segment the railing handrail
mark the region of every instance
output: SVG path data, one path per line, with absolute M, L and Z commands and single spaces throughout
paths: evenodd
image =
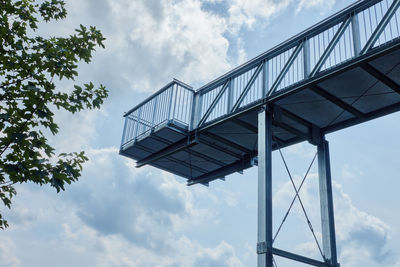
M 285 41 L 250 60 L 242 64 L 230 71 L 208 83 L 196 90 L 196 93 L 205 93 L 208 89 L 212 89 L 218 86 L 229 78 L 239 75 L 254 67 L 258 64 L 267 59 L 272 58 L 297 45 L 303 40 L 307 38 L 310 38 L 319 34 L 330 28 L 341 21 L 354 12 L 359 12 L 367 9 L 377 3 L 381 2 L 383 0 L 360 0 L 337 12 L 329 17 L 294 36 Z
M 179 85 L 195 94 L 195 90 L 192 89 L 194 88 L 181 81 L 175 78 L 173 78 L 173 80 L 166 85 L 164 86 L 153 94 L 148 97 L 133 108 L 131 109 L 122 116 L 125 117 L 129 115 L 138 109 L 142 106 L 146 104 L 159 95 L 168 89 L 175 84 Z

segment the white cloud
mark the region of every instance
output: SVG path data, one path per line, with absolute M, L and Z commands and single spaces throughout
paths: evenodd
M 238 0 L 234 0 L 231 5 L 229 9 L 229 24 L 231 31 L 235 33 L 240 30 L 242 26 L 248 26 L 250 29 L 257 20 L 257 18 L 261 18 L 261 20 L 265 20 L 269 18 L 288 6 L 291 0 L 276 1 L 274 0 L 258 0 L 252 1 Z
M 227 54 L 229 46 L 229 42 L 224 36 L 227 27 L 224 19 L 214 14 L 201 10 L 201 2 L 196 0 L 186 1 L 119 1 L 110 3 L 113 27 L 115 32 L 110 37 L 117 39 L 116 43 L 108 42 L 115 54 L 113 56 L 118 62 L 126 67 L 121 74 L 128 82 L 134 90 L 155 90 L 164 83 L 168 82 L 176 75 L 184 81 L 189 83 L 198 82 L 204 83 L 231 68 Z
M 352 180 L 359 178 L 363 176 L 364 176 L 364 172 L 362 170 L 358 169 L 353 166 L 349 166 L 348 164 L 345 164 L 342 169 L 341 172 L 341 174 L 342 178 Z
M 0 240 L 0 254 L 8 257 L 9 266 L 17 266 L 20 261 L 23 266 L 50 266 L 57 260 L 57 266 L 71 266 L 79 263 L 92 266 L 205 266 L 201 263 L 215 264 L 210 266 L 243 266 L 233 247 L 225 241 L 213 248 L 209 248 L 186 236 L 186 231 L 191 230 L 213 219 L 213 213 L 199 207 L 198 202 L 205 202 L 204 198 L 208 198 L 210 193 L 199 187 L 188 187 L 172 175 L 152 168 L 137 169 L 132 167 L 132 161 L 120 157 L 116 148 L 95 149 L 87 150 L 91 161 L 87 163 L 80 182 L 70 186 L 67 191 L 57 195 L 51 190 L 43 190 L 28 186 L 22 186 L 17 189 L 22 195 L 14 200 L 17 208 L 24 202 L 23 216 L 10 216 L 11 227 L 7 233 L 11 236 L 21 234 L 24 238 L 16 238 L 14 242 L 8 242 L 7 236 Z M 48 255 L 44 258 L 39 257 L 45 247 Z M 15 255 L 19 250 L 23 257 L 19 260 Z M 34 214 L 35 220 L 32 224 L 24 222 L 31 220 Z M 25 247 L 32 247 L 28 252 Z M 48 229 L 40 229 L 41 225 Z
M 229 244 L 223 241 L 215 248 L 208 248 L 201 250 L 197 253 L 197 258 L 193 266 L 196 267 L 202 267 L 206 266 L 211 267 L 217 267 L 224 266 L 239 267 L 244 266 L 239 259 L 235 256 L 235 252 L 233 248 Z
M 224 241 L 214 248 L 205 248 L 195 241 L 191 240 L 185 236 L 175 239 L 169 240 L 172 248 L 167 255 L 156 250 L 151 250 L 139 245 L 131 243 L 122 237 L 117 235 L 102 236 L 91 228 L 86 226 L 82 227 L 76 225 L 73 230 L 68 226 L 64 226 L 64 242 L 77 251 L 90 249 L 94 253 L 96 266 L 131 266 L 136 267 L 149 266 L 205 266 L 209 267 L 216 266 L 224 266 L 237 267 L 244 266 L 237 257 L 234 248 Z
M 20 260 L 17 258 L 16 253 L 16 247 L 14 242 L 9 238 L 0 236 L 0 266 L 9 267 L 16 267 L 20 266 Z
M 229 23 L 228 23 L 230 32 L 237 33 L 243 27 L 252 28 L 256 22 L 266 23 L 274 16 L 285 9 L 289 8 L 292 5 L 296 7 L 296 12 L 299 12 L 304 9 L 317 8 L 323 11 L 330 10 L 337 0 L 279 0 L 281 1 L 273 0 L 255 0 L 251 1 L 241 0 L 233 0 L 229 8 Z
M 299 0 L 299 3 L 297 8 L 297 12 L 301 11 L 302 9 L 313 8 L 320 8 L 324 10 L 329 10 L 335 4 L 336 0 Z

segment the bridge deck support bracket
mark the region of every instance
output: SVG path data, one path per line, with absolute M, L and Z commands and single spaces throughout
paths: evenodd
M 329 146 L 322 131 L 316 131 L 314 135 L 319 135 L 319 138 L 315 138 L 318 154 L 319 189 L 320 199 L 322 234 L 322 248 L 324 256 L 324 262 L 311 259 L 298 255 L 273 248 L 272 193 L 272 113 L 271 109 L 264 106 L 258 115 L 258 210 L 257 267 L 274 267 L 274 262 L 273 255 L 284 257 L 289 259 L 307 264 L 316 266 L 339 267 L 337 260 L 336 241 L 335 234 L 334 217 L 331 176 L 329 152 Z

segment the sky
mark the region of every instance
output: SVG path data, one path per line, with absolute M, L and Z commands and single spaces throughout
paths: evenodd
M 106 37 L 106 49 L 97 51 L 91 63 L 79 65 L 80 78 L 75 82 L 80 83 L 92 81 L 96 84 L 104 84 L 111 93 L 101 110 L 87 111 L 72 115 L 56 110 L 56 119 L 60 126 L 60 134 L 49 139 L 59 152 L 86 151 L 90 161 L 85 164 L 82 178 L 58 194 L 53 188 L 31 184 L 16 185 L 18 195 L 14 198 L 11 210 L 0 209 L 11 226 L 0 234 L 0 266 L 62 266 L 187 266 L 202 267 L 225 266 L 256 266 L 257 202 L 257 168 L 252 168 L 241 174 L 233 174 L 224 181 L 211 182 L 209 187 L 199 186 L 187 187 L 184 179 L 151 167 L 135 168 L 134 161 L 118 155 L 123 126 L 123 114 L 174 78 L 178 78 L 196 89 L 233 68 L 291 37 L 352 3 L 344 0 L 171 0 L 167 1 L 147 0 L 68 0 L 67 4 L 68 16 L 66 20 L 42 25 L 37 33 L 46 36 L 63 36 L 71 34 L 80 24 L 97 26 Z M 330 146 L 339 263 L 343 266 L 400 266 L 400 216 L 398 212 L 399 194 L 398 153 L 400 145 L 398 141 L 400 113 L 391 115 L 327 135 Z M 299 205 L 296 203 L 275 243 L 276 247 L 315 258 L 321 259 Z M 273 174 L 274 230 L 279 225 L 292 199 L 294 192 L 279 155 L 273 152 Z M 314 164 L 300 195 L 319 239 L 321 239 L 317 169 Z M 307 143 L 302 143 L 283 150 L 294 178 L 299 183 L 314 155 L 316 148 Z M 278 266 L 303 266 L 280 258 L 276 258 Z M 61 90 L 69 90 L 74 83 L 63 81 L 58 85 Z

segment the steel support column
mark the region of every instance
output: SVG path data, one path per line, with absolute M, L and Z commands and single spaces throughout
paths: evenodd
M 258 243 L 257 247 L 258 259 L 258 267 L 273 267 L 272 245 L 273 241 L 272 224 L 272 113 L 267 109 L 263 109 L 258 115 Z
M 335 267 L 339 266 L 337 261 L 336 240 L 335 234 L 334 215 L 333 203 L 332 188 L 331 173 L 330 164 L 329 149 L 329 145 L 324 136 L 322 136 L 320 144 L 318 144 L 318 159 L 319 181 L 320 200 L 321 216 L 322 235 L 323 243 L 323 252 L 329 266 Z

